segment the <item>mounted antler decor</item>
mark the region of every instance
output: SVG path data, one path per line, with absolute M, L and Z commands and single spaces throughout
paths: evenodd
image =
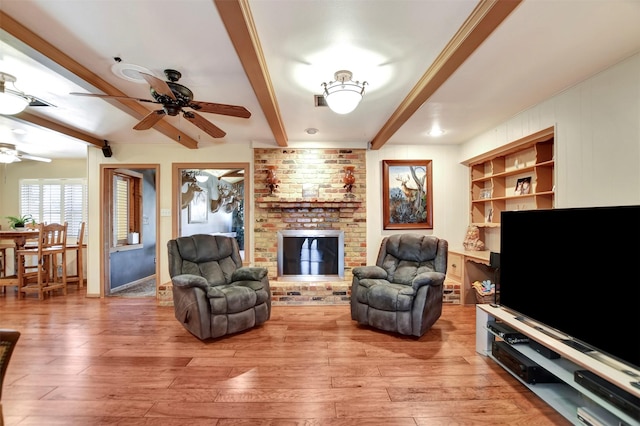
M 279 180 L 276 176 L 275 172 L 276 168 L 276 166 L 267 166 L 267 170 L 266 171 L 267 175 L 266 179 L 267 185 L 266 185 L 270 192 L 269 196 L 270 195 L 273 195 L 275 191 L 278 187 Z
M 181 178 L 182 185 L 188 184 L 186 192 L 181 192 L 181 208 L 184 209 L 188 207 L 191 202 L 194 198 L 196 193 L 204 191 L 197 183 L 195 172 L 191 171 L 183 171 L 182 174 L 182 180 Z
M 226 213 L 230 213 L 239 207 L 242 200 L 242 195 L 237 187 L 218 184 L 218 197 L 216 200 L 210 199 L 210 206 L 211 212 L 216 213 L 221 209 Z
M 342 180 L 344 184 L 343 188 L 346 190 L 345 197 L 356 197 L 352 192 L 354 185 L 356 179 L 354 173 L 355 166 L 344 166 L 344 175 Z

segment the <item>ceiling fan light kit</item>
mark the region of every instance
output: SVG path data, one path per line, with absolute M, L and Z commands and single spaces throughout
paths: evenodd
M 30 103 L 30 99 L 23 94 L 23 93 L 16 90 L 12 90 L 7 87 L 7 83 L 15 84 L 16 78 L 13 76 L 6 73 L 0 72 L 0 114 L 5 115 L 12 115 L 23 111 Z
M 33 156 L 26 153 L 21 152 L 17 150 L 15 145 L 7 143 L 0 143 L 0 163 L 9 164 L 9 163 L 18 162 L 25 159 L 43 162 L 51 162 L 52 160 L 48 158 Z
M 334 75 L 335 80 L 328 83 L 322 83 L 324 90 L 324 97 L 330 109 L 336 113 L 341 114 L 347 114 L 355 110 L 362 98 L 364 93 L 364 87 L 367 83 L 366 81 L 362 82 L 352 80 L 352 73 L 347 70 L 339 70 Z

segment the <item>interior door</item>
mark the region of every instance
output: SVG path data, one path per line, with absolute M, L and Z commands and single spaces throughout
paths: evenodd
M 159 245 L 157 244 L 159 233 L 159 199 L 158 195 L 159 165 L 119 165 L 103 165 L 102 182 L 103 193 L 101 211 L 101 225 L 102 233 L 101 256 L 103 260 L 101 296 L 110 296 L 117 287 L 160 276 L 158 268 Z M 122 176 L 139 176 L 139 187 L 122 184 Z M 119 220 L 122 216 L 123 203 L 132 217 L 128 217 L 124 230 L 120 229 L 123 225 Z M 122 197 L 123 188 L 131 188 L 126 197 Z

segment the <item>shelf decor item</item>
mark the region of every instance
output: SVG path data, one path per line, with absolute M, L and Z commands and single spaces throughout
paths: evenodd
M 481 251 L 485 249 L 485 244 L 480 238 L 480 231 L 478 227 L 474 225 L 467 227 L 466 235 L 463 244 L 464 249 L 470 251 Z
M 383 223 L 384 229 L 433 229 L 432 160 L 383 160 Z
M 487 189 L 482 189 L 479 194 L 479 199 L 490 199 L 492 195 L 492 190 L 489 188 L 485 188 Z
M 276 191 L 279 185 L 280 180 L 277 178 L 275 170 L 276 170 L 276 166 L 267 166 L 267 170 L 266 171 L 267 175 L 266 180 L 266 185 L 270 192 L 269 195 L 273 195 Z
M 343 170 L 344 170 L 344 175 L 342 180 L 344 184 L 343 188 L 346 190 L 345 197 L 356 197 L 352 192 L 354 185 L 356 179 L 354 173 L 355 166 L 345 166 Z

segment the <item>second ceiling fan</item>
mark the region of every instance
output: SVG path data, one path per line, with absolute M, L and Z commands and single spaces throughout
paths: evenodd
M 182 112 L 184 118 L 214 138 L 221 138 L 227 135 L 224 131 L 196 112 L 202 112 L 218 114 L 242 118 L 248 118 L 252 115 L 247 109 L 241 106 L 199 101 L 193 100 L 193 91 L 176 82 L 182 77 L 181 72 L 167 68 L 164 72 L 168 81 L 164 81 L 152 75 L 143 72 L 139 74 L 149 83 L 151 95 L 154 100 L 98 94 L 76 93 L 70 93 L 74 95 L 118 99 L 128 99 L 143 102 L 161 104 L 163 108 L 151 112 L 132 128 L 136 130 L 146 130 L 151 128 L 166 115 L 175 116 Z M 194 111 L 187 111 L 183 108 L 190 108 Z

